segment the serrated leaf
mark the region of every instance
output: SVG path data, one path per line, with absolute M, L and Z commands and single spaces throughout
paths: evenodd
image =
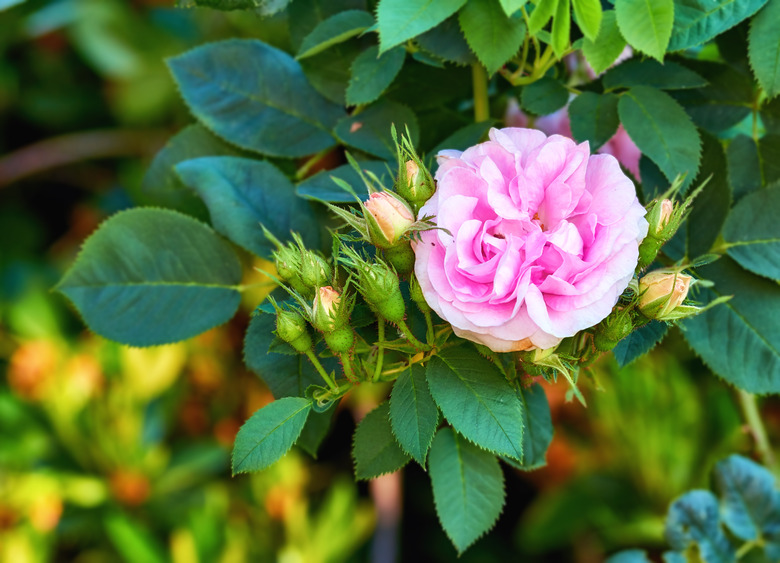
M 403 42 L 427 31 L 457 12 L 466 2 L 466 0 L 427 0 L 423 2 L 409 2 L 405 0 L 380 0 L 377 9 L 377 21 L 380 40 L 380 51 L 383 52 Z
M 568 48 L 570 41 L 570 28 L 571 24 L 570 13 L 570 0 L 556 0 L 557 4 L 551 30 L 551 45 L 557 58 L 560 59 Z
M 217 231 L 255 255 L 270 258 L 275 245 L 263 235 L 263 225 L 282 241 L 291 240 L 291 231 L 299 232 L 308 247 L 318 247 L 319 241 L 316 218 L 310 205 L 296 195 L 294 186 L 285 175 L 269 162 L 229 156 L 203 157 L 179 163 L 175 168 L 184 184 L 191 188 L 203 198 L 209 210 L 212 224 Z
M 522 461 L 523 412 L 522 404 L 509 384 L 494 364 L 469 347 L 458 347 L 444 350 L 432 358 L 427 367 L 427 376 L 430 392 L 445 417 L 458 432 L 484 449 Z
M 565 86 L 555 79 L 550 77 L 544 77 L 524 87 L 521 94 L 521 104 L 525 110 L 537 115 L 547 115 L 556 111 L 566 105 L 569 96 L 568 91 Z
M 660 89 L 683 89 L 704 87 L 708 84 L 707 80 L 695 72 L 679 64 L 669 61 L 662 64 L 652 59 L 631 59 L 620 64 L 609 70 L 603 78 L 603 84 L 605 89 L 611 90 L 619 88 L 629 88 L 635 86 L 648 86 Z
M 529 33 L 532 35 L 536 35 L 547 23 L 553 15 L 556 12 L 559 0 L 544 0 L 536 4 L 533 11 L 530 15 L 529 20 Z
M 505 498 L 503 474 L 496 458 L 460 437 L 449 428 L 444 428 L 439 431 L 434 439 L 429 456 L 429 468 L 437 514 L 445 531 L 459 553 L 464 551 L 491 528 L 495 523 L 502 510 Z
M 526 35 L 526 28 L 522 19 L 508 17 L 497 0 L 470 0 L 460 11 L 458 15 L 460 27 L 471 49 L 486 68 L 489 75 L 493 74 L 518 52 Z
M 523 459 L 519 467 L 524 470 L 533 470 L 546 465 L 546 455 L 553 436 L 554 429 L 547 397 L 541 385 L 537 383 L 527 388 L 521 387 L 517 389 L 517 394 L 523 404 L 524 429 L 523 434 Z
M 314 29 L 303 39 L 296 58 L 300 60 L 317 54 L 332 46 L 343 42 L 359 34 L 374 24 L 374 19 L 370 13 L 362 10 L 348 10 L 336 14 L 318 23 Z
M 377 99 L 393 81 L 400 71 L 404 63 L 406 52 L 403 47 L 397 47 L 386 52 L 379 56 L 377 46 L 371 46 L 356 58 L 351 67 L 351 77 L 346 93 L 346 101 L 348 105 L 359 105 L 371 103 Z
M 688 183 L 694 178 L 699 166 L 701 142 L 698 132 L 685 111 L 667 94 L 662 91 L 645 86 L 635 86 L 621 97 L 617 107 L 620 119 L 630 137 L 644 155 L 653 160 L 664 173 L 668 180 L 672 181 L 678 174 L 688 174 Z
M 770 0 L 752 20 L 749 34 L 748 49 L 750 63 L 758 82 L 770 99 L 780 93 L 780 23 L 780 0 Z
M 406 464 L 410 460 L 410 456 L 400 447 L 392 432 L 389 412 L 391 408 L 387 400 L 365 416 L 358 426 L 355 432 L 352 452 L 355 463 L 355 475 L 357 480 L 365 480 L 374 478 L 387 473 L 395 472 Z
M 512 16 L 526 4 L 528 0 L 499 0 L 502 8 L 507 16 Z
M 660 61 L 662 61 L 671 37 L 673 25 L 675 18 L 675 4 L 673 0 L 616 0 L 615 7 L 618 26 L 627 43 L 640 52 L 645 53 Z
M 93 331 L 112 340 L 134 346 L 151 346 L 184 340 L 225 322 L 233 316 L 241 299 L 236 287 L 241 278 L 241 266 L 233 250 L 207 226 L 188 216 L 169 210 L 146 208 L 138 208 L 119 213 L 109 218 L 87 239 L 78 257 L 56 288 L 70 299 Z
M 757 274 L 776 280 L 780 279 L 780 224 L 772 210 L 780 209 L 780 184 L 776 184 L 749 194 L 739 201 L 730 212 L 723 229 L 723 237 L 727 245 L 727 253 L 743 267 Z
M 233 39 L 201 46 L 169 60 L 168 63 L 185 101 L 197 119 L 220 137 L 240 147 L 272 156 L 287 157 L 305 156 L 325 149 L 336 144 L 329 131 L 344 113 L 343 109 L 324 99 L 309 85 L 298 63 L 286 53 L 259 41 Z M 253 61 L 248 67 L 246 61 Z
M 613 94 L 599 94 L 592 92 L 583 92 L 570 103 L 568 110 L 572 134 L 578 142 L 589 141 L 591 151 L 595 151 L 610 139 L 616 133 L 619 123 L 617 107 L 619 98 Z
M 733 198 L 735 202 L 740 200 L 744 196 L 760 188 L 761 184 L 761 168 L 757 144 L 752 138 L 746 135 L 739 135 L 732 139 L 727 149 L 726 156 L 728 168 L 728 180 L 733 190 Z
M 271 465 L 288 452 L 300 435 L 311 409 L 311 403 L 308 399 L 297 397 L 286 397 L 272 402 L 255 412 L 240 429 L 236 437 L 232 455 L 232 475 L 261 470 Z
M 404 450 L 422 466 L 425 467 L 426 456 L 437 428 L 439 417 L 437 407 L 430 394 L 425 377 L 425 369 L 417 363 L 401 373 L 394 385 L 390 400 L 390 422 L 396 438 Z
M 396 155 L 395 147 L 391 134 L 391 125 L 395 125 L 397 131 L 403 131 L 408 126 L 413 145 L 417 143 L 419 136 L 419 128 L 415 114 L 406 106 L 389 100 L 383 99 L 355 115 L 341 119 L 334 129 L 336 136 L 344 143 L 370 154 L 388 161 L 395 161 Z
M 620 367 L 624 367 L 651 350 L 661 341 L 668 331 L 668 324 L 657 321 L 651 321 L 651 322 L 636 330 L 631 333 L 619 342 L 613 350 L 614 355 Z
M 306 78 L 314 89 L 327 99 L 342 106 L 346 104 L 346 92 L 351 77 L 350 69 L 355 60 L 363 51 L 365 41 L 356 38 L 352 40 L 330 47 L 327 51 L 301 60 L 300 64 Z
M 416 38 L 416 42 L 427 52 L 445 61 L 461 65 L 467 65 L 477 61 L 476 57 L 470 49 L 460 29 L 457 16 L 451 16 L 439 25 Z
M 755 393 L 780 393 L 780 315 L 775 314 L 780 308 L 780 288 L 778 284 L 742 269 L 730 257 L 723 257 L 718 261 L 696 270 L 699 275 L 715 283 L 714 288 L 703 291 L 698 299 L 706 303 L 717 297 L 728 295 L 734 296 L 731 300 L 683 321 L 684 336 L 694 350 L 714 372 L 737 387 Z
M 368 190 L 359 175 L 350 164 L 345 164 L 334 169 L 322 171 L 299 183 L 296 188 L 296 193 L 303 198 L 336 203 L 351 203 L 355 202 L 354 196 L 334 182 L 333 177 L 344 181 L 351 186 L 355 193 L 364 200 L 368 198 Z M 387 188 L 392 187 L 394 180 L 386 161 L 358 161 L 361 170 L 373 172 Z
M 756 12 L 765 4 L 768 0 L 677 0 L 675 3 L 674 24 L 668 48 L 670 52 L 691 48 L 706 42 L 739 23 Z
M 328 432 L 334 415 L 337 409 L 335 408 L 337 403 L 335 401 L 331 404 L 331 408 L 323 412 L 314 412 L 309 415 L 300 435 L 294 444 L 303 449 L 316 460 L 317 458 L 317 453 L 321 444 Z
M 746 458 L 738 455 L 732 455 L 717 463 L 714 470 L 714 482 L 722 500 L 722 518 L 724 523 L 734 535 L 745 541 L 778 539 L 780 535 L 780 494 L 775 487 L 775 478 L 769 470 Z
M 296 0 L 290 4 L 287 13 L 287 21 L 290 33 L 290 40 L 294 50 L 298 50 L 304 38 L 321 22 L 336 14 L 349 10 L 367 10 L 366 0 Z
M 572 0 L 574 12 L 579 27 L 586 39 L 593 41 L 599 36 L 600 29 L 602 22 L 602 6 L 600 0 Z
M 694 490 L 685 494 L 673 502 L 669 509 L 666 522 L 665 533 L 667 540 L 672 548 L 679 551 L 685 551 L 689 546 L 697 545 L 702 559 L 710 563 L 729 563 L 736 560 L 736 554 L 721 528 L 717 501 L 713 494 L 704 490 Z
M 690 216 L 687 222 L 687 255 L 692 258 L 700 256 L 709 252 L 719 235 L 730 209 L 732 198 L 729 184 L 724 151 L 720 141 L 709 133 L 702 132 L 702 156 L 699 174 L 691 185 L 698 186 L 707 180 L 707 183 L 694 201 Z
M 597 75 L 602 73 L 612 65 L 625 48 L 626 42 L 619 30 L 614 10 L 607 10 L 603 15 L 599 32 L 597 38 L 593 41 L 585 38 L 582 48 L 583 53 L 587 61 Z

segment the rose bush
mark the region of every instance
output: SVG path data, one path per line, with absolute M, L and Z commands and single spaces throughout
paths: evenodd
M 421 209 L 418 217 L 433 216 L 439 229 L 424 232 L 415 247 L 416 259 L 415 272 L 426 301 L 443 319 L 451 323 L 456 334 L 500 352 L 552 347 L 564 339 L 605 319 L 632 278 L 638 259 L 638 246 L 648 230 L 644 209 L 637 199 L 634 185 L 622 172 L 616 159 L 610 155 L 590 155 L 587 142 L 578 145 L 568 138 L 529 129 L 509 128 L 491 130 L 489 140 L 464 151 L 440 151 L 436 193 Z

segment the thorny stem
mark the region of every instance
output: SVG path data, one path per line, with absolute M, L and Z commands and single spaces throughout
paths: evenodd
M 776 473 L 777 471 L 776 461 L 767 435 L 766 430 L 760 415 L 756 395 L 743 390 L 738 390 L 739 401 L 747 424 L 756 443 L 756 449 L 762 460 L 763 464 L 771 470 Z
M 474 101 L 474 114 L 475 122 L 481 122 L 489 119 L 488 77 L 485 69 L 480 63 L 476 62 L 472 64 L 473 97 Z
M 426 331 L 426 341 L 428 345 L 432 345 L 435 337 L 434 329 L 431 316 L 430 310 L 427 309 L 422 311 L 425 319 L 427 328 Z
M 353 372 L 351 360 L 349 353 L 341 353 L 339 356 L 343 367 L 345 376 L 349 381 L 354 383 L 356 380 Z
M 416 348 L 421 351 L 430 349 L 430 346 L 424 344 L 417 339 L 412 333 L 410 329 L 404 320 L 400 320 L 397 324 L 398 328 L 403 332 L 407 340 Z
M 315 368 L 331 390 L 335 392 L 337 391 L 337 387 L 332 379 L 325 370 L 317 357 L 310 348 L 305 353 L 314 366 Z
M 378 323 L 378 339 L 377 346 L 378 356 L 372 380 L 374 382 L 378 381 L 382 371 L 384 356 L 384 346 L 383 346 L 385 338 L 385 319 L 379 316 Z

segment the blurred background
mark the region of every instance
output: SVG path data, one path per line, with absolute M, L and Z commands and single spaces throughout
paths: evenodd
M 453 561 L 456 554 L 437 522 L 427 475 L 411 464 L 401 474 L 369 484 L 353 482 L 350 449 L 354 422 L 382 398 L 368 394 L 351 396 L 340 405 L 317 460 L 297 448 L 265 472 L 230 478 L 229 453 L 239 425 L 272 398 L 266 387 L 241 362 L 242 339 L 250 313 L 263 294 L 248 295 L 239 315 L 230 323 L 179 345 L 133 350 L 91 335 L 54 287 L 85 239 L 106 216 L 130 206 L 154 203 L 142 187 L 145 169 L 168 138 L 191 121 L 168 73 L 163 59 L 206 41 L 230 37 L 257 37 L 284 46 L 286 23 L 283 19 L 201 9 L 175 9 L 171 0 L 0 0 L 0 561 L 16 563 L 53 561 L 100 562 L 230 562 Z M 526 474 L 504 466 L 508 500 L 496 528 L 461 557 L 461 561 L 600 561 L 619 548 L 642 546 L 658 554 L 663 548 L 663 521 L 669 502 L 689 488 L 705 487 L 712 464 L 729 453 L 751 452 L 733 392 L 697 361 L 674 329 L 651 355 L 619 371 L 611 356 L 598 364 L 586 393 L 589 408 L 565 401 L 566 383 L 546 387 L 557 429 L 545 468 Z M 764 406 L 770 434 L 780 427 L 780 405 L 770 402 Z

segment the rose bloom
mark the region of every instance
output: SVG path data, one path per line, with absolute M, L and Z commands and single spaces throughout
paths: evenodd
M 423 232 L 416 246 L 415 272 L 428 305 L 453 326 L 456 334 L 500 352 L 553 347 L 565 338 L 602 321 L 609 313 L 632 278 L 638 259 L 638 246 L 648 230 L 644 209 L 637 199 L 633 183 L 626 177 L 612 155 L 590 155 L 587 142 L 577 145 L 571 139 L 530 129 L 491 129 L 489 141 L 461 151 L 442 151 L 438 156 L 437 191 L 420 210 L 419 217 L 433 216 L 438 228 Z

